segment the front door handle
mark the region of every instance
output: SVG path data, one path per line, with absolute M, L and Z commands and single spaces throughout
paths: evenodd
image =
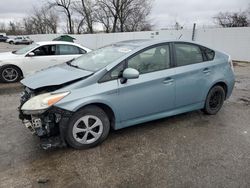
M 208 68 L 204 68 L 203 70 L 203 74 L 204 72 L 206 74 L 211 72 L 212 71 Z
M 174 81 L 175 80 L 170 77 L 168 77 L 164 79 L 163 83 L 166 84 L 172 84 Z

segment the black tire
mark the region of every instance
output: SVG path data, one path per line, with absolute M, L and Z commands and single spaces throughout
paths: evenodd
M 0 78 L 1 82 L 8 83 L 12 83 L 17 82 L 21 79 L 22 75 L 22 73 L 20 69 L 15 66 L 9 65 L 7 65 L 0 68 Z M 12 72 L 12 76 L 11 74 L 7 75 L 7 72 Z
M 99 144 L 105 140 L 109 133 L 110 127 L 110 122 L 108 117 L 106 113 L 100 108 L 96 106 L 88 106 L 78 111 L 70 118 L 68 126 L 66 130 L 65 137 L 66 140 L 68 144 L 72 147 L 76 149 L 85 149 L 93 147 Z M 74 126 L 75 127 L 79 128 L 79 125 L 83 126 L 79 129 L 87 128 L 86 124 L 82 121 L 81 120 L 82 124 L 78 124 L 76 123 L 79 122 L 81 118 L 85 118 L 89 116 L 91 116 L 99 118 L 99 119 L 102 123 L 103 128 L 101 129 L 99 126 L 99 131 L 102 130 L 98 139 L 96 141 L 95 138 L 91 133 L 92 132 L 88 132 L 89 130 L 84 131 L 76 133 L 77 134 L 73 133 Z M 80 143 L 80 141 L 77 141 L 75 137 L 79 137 L 77 138 L 82 139 L 86 136 L 86 138 L 93 136 L 95 141 L 91 143 Z M 91 118 L 90 119 L 89 117 L 88 122 L 90 122 Z M 92 126 L 96 123 L 94 122 L 93 122 Z M 92 121 L 95 120 L 96 119 L 92 119 Z M 93 129 L 90 130 L 93 131 Z
M 224 102 L 225 98 L 225 92 L 224 88 L 218 85 L 212 87 L 209 92 L 206 99 L 205 104 L 205 106 L 203 110 L 206 114 L 211 115 L 215 115 L 221 108 Z
M 10 40 L 9 44 L 13 44 L 15 42 L 11 41 Z

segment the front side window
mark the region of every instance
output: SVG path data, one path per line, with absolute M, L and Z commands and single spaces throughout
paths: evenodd
M 140 74 L 142 74 L 157 71 L 165 69 L 170 68 L 170 56 L 169 45 L 163 45 L 155 47 L 154 47 L 144 51 L 140 53 L 128 60 L 128 66 L 129 68 L 133 68 L 139 71 Z
M 56 55 L 56 46 L 54 45 L 43 45 L 45 46 L 41 46 L 33 51 L 36 57 L 37 56 L 47 56 Z
M 203 58 L 201 50 L 199 46 L 191 44 L 181 43 L 177 43 L 175 44 L 176 56 L 177 66 L 183 66 L 192 64 L 199 63 L 203 61 Z
M 80 54 L 80 51 L 78 47 L 71 45 L 65 45 L 59 44 L 61 45 L 57 45 L 58 49 L 58 54 L 61 55 L 67 55 Z
M 121 77 L 122 73 L 125 68 L 125 63 L 123 62 L 121 63 L 114 68 L 106 74 L 105 75 L 100 81 L 100 82 L 104 82 L 117 79 L 117 78 Z

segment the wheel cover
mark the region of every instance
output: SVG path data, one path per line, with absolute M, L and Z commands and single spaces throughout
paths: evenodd
M 13 68 L 7 68 L 2 71 L 2 76 L 5 80 L 9 82 L 14 81 L 18 78 L 18 74 L 17 70 L 16 70 Z
M 219 108 L 221 103 L 222 98 L 222 94 L 218 91 L 215 91 L 211 96 L 209 102 L 209 107 L 214 110 L 215 109 Z
M 97 117 L 92 115 L 86 115 L 77 120 L 73 126 L 72 132 L 73 134 L 73 138 L 78 142 L 82 144 L 89 144 L 93 143 L 99 139 L 103 132 L 103 124 L 101 120 Z

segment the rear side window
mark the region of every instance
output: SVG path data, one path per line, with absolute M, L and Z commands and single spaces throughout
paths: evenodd
M 175 43 L 176 56 L 177 66 L 183 66 L 198 63 L 203 62 L 203 57 L 202 52 L 199 46 L 193 44 L 181 43 Z
M 71 45 L 57 45 L 58 49 L 58 54 L 61 55 L 67 55 L 78 54 L 82 54 L 80 51 L 78 47 Z
M 80 55 L 81 54 L 85 54 L 86 52 L 86 51 L 80 48 L 78 48 L 79 50 Z

